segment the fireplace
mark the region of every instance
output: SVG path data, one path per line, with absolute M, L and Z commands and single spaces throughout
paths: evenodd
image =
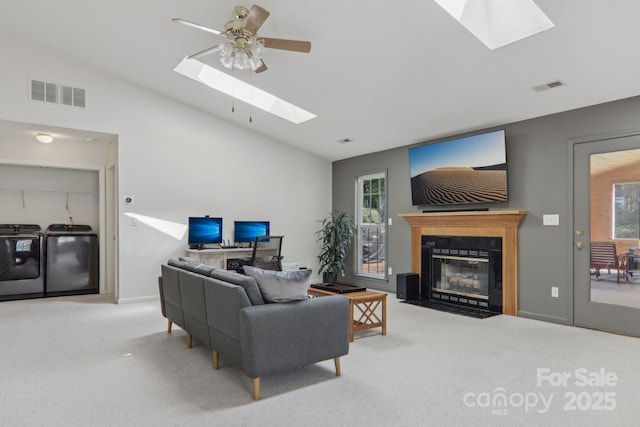
M 423 235 L 421 239 L 421 300 L 436 303 L 454 304 L 461 309 L 485 310 L 494 313 L 502 313 L 502 239 L 498 237 L 490 237 Z
M 490 211 L 473 211 L 414 213 L 398 214 L 408 222 L 411 228 L 411 272 L 420 274 L 422 283 L 424 276 L 422 272 L 422 236 L 488 237 L 500 237 L 502 254 L 501 262 L 502 268 L 495 267 L 494 271 L 499 280 L 502 297 L 502 313 L 517 316 L 518 310 L 518 226 L 526 215 L 527 211 L 515 210 L 494 210 Z M 489 296 L 491 305 L 493 300 L 500 297 L 491 291 Z

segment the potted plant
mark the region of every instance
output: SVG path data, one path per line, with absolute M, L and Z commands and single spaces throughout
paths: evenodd
M 345 212 L 334 211 L 322 221 L 322 228 L 315 233 L 318 237 L 317 241 L 322 243 L 321 251 L 318 257 L 319 261 L 319 272 L 323 274 L 323 283 L 335 283 L 338 276 L 344 272 L 348 248 L 351 244 L 355 231 L 353 219 Z

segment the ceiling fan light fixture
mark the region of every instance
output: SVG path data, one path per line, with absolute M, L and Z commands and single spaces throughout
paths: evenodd
M 262 58 L 264 50 L 264 41 L 262 40 L 255 40 L 255 41 L 249 44 L 250 50 L 253 57 L 257 57 L 258 59 Z
M 231 56 L 223 56 L 225 57 L 221 57 L 221 63 L 227 68 L 232 68 L 234 63 L 234 58 Z
M 228 57 L 232 55 L 234 51 L 234 47 L 232 43 L 228 41 L 223 43 L 220 46 L 220 50 L 221 56 L 226 57 Z
M 251 68 L 254 71 L 258 69 L 262 64 L 262 63 L 261 59 L 257 58 L 252 56 L 249 60 Z
M 173 21 L 226 38 L 225 42 L 213 47 L 188 56 L 189 59 L 196 59 L 217 51 L 220 51 L 220 61 L 227 68 L 250 69 L 258 73 L 265 72 L 267 68 L 263 59 L 263 53 L 266 48 L 308 53 L 311 48 L 311 43 L 307 41 L 272 38 L 258 38 L 257 32 L 271 13 L 257 5 L 253 5 L 250 10 L 239 5 L 234 9 L 235 19 L 226 23 L 223 31 L 221 31 L 179 18 L 171 19 Z
M 247 39 L 240 38 L 241 42 L 235 43 L 229 41 L 220 45 L 220 62 L 227 68 L 234 68 L 242 70 L 250 69 L 255 71 L 262 63 L 262 55 L 264 50 L 263 41 L 252 38 Z

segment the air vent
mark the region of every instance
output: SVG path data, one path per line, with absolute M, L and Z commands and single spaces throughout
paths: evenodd
M 73 88 L 68 86 L 62 86 L 60 87 L 61 97 L 61 104 L 66 105 L 72 106 L 73 104 Z
M 31 100 L 44 102 L 53 103 L 82 108 L 86 108 L 86 94 L 85 89 L 71 87 L 43 81 L 31 80 Z
M 563 86 L 566 84 L 559 80 L 555 81 L 532 87 L 534 91 L 538 92 L 559 87 Z

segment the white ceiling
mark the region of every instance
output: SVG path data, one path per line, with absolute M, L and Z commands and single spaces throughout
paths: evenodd
M 556 27 L 493 51 L 489 50 L 432 0 L 407 0 L 400 2 L 313 0 L 283 1 L 261 0 L 258 4 L 272 13 L 258 33 L 268 37 L 310 40 L 313 45 L 310 54 L 270 50 L 264 55 L 269 71 L 245 78 L 253 84 L 319 116 L 298 126 L 254 108 L 249 124 L 249 107 L 237 102 L 232 114 L 230 97 L 208 89 L 172 71 L 183 57 L 219 43 L 220 37 L 170 21 L 177 17 L 219 29 L 230 19 L 238 0 L 165 0 L 143 1 L 121 0 L 88 1 L 70 0 L 1 0 L 0 31 L 52 49 L 257 132 L 334 160 L 467 132 L 640 94 L 638 37 L 640 2 L 625 0 L 535 1 Z M 538 92 L 533 88 L 560 79 L 566 86 Z M 344 144 L 337 142 L 345 137 L 354 141 Z

